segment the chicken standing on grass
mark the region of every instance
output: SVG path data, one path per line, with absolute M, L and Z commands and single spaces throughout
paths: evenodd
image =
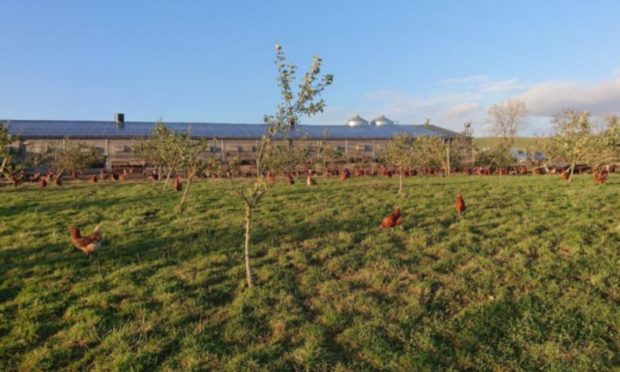
M 101 226 L 97 225 L 94 230 L 92 234 L 88 236 L 82 237 L 79 228 L 75 226 L 70 227 L 71 240 L 75 248 L 76 248 L 83 252 L 87 256 L 93 253 L 100 247 L 102 239 L 100 231 L 100 227 Z
M 463 198 L 461 193 L 458 193 L 456 201 L 456 209 L 458 213 L 458 214 L 460 217 L 465 210 L 466 210 L 466 206 Z
M 176 176 L 174 182 L 173 187 L 176 192 L 178 192 L 182 191 L 182 183 L 180 177 L 181 176 Z
M 600 186 L 601 185 L 605 184 L 605 183 L 607 179 L 607 173 L 606 171 L 598 172 L 600 171 L 595 171 L 594 176 L 594 180 L 596 184 Z
M 313 178 L 311 174 L 310 173 L 307 177 L 307 182 L 306 182 L 308 186 L 313 186 L 317 185 L 317 183 L 315 179 Z
M 403 221 L 401 217 L 400 207 L 397 207 L 391 214 L 384 218 L 382 222 L 379 226 L 381 229 L 391 228 L 402 224 Z

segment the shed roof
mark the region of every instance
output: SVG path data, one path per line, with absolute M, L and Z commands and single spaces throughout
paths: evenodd
M 12 135 L 26 139 L 50 139 L 67 137 L 85 139 L 110 138 L 136 138 L 149 136 L 156 122 L 125 122 L 123 127 L 119 128 L 114 121 L 69 121 L 47 120 L 8 120 L 8 129 Z M 310 139 L 388 139 L 399 133 L 405 133 L 413 137 L 424 136 L 451 138 L 457 137 L 457 133 L 432 125 L 403 125 L 352 127 L 344 125 L 298 125 L 289 135 L 293 140 L 306 137 Z M 165 125 L 171 130 L 179 132 L 190 132 L 193 137 L 228 139 L 256 139 L 265 133 L 267 126 L 263 124 L 239 124 L 166 122 Z

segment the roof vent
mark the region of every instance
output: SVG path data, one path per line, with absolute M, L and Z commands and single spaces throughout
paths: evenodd
M 352 127 L 364 126 L 368 126 L 369 124 L 369 122 L 358 115 L 357 115 L 347 120 L 346 125 Z
M 383 116 L 378 117 L 373 120 L 372 120 L 371 124 L 377 126 L 393 125 L 395 124 L 394 121 L 391 120 L 385 117 L 385 115 L 381 115 Z
M 120 128 L 124 128 L 125 119 L 124 117 L 124 113 L 115 113 L 115 119 L 116 127 L 120 129 Z

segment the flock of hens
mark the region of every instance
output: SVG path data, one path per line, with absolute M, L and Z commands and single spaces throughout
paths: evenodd
M 75 248 L 81 251 L 87 256 L 89 256 L 100 248 L 102 241 L 102 235 L 100 229 L 100 225 L 97 225 L 92 233 L 87 236 L 82 236 L 80 230 L 77 226 L 71 226 L 69 230 L 71 237 L 71 241 Z M 382 229 L 392 228 L 401 225 L 403 222 L 401 215 L 400 207 L 398 207 L 383 219 L 379 226 Z M 39 175 L 35 175 L 36 180 L 41 188 L 46 187 L 48 182 L 55 182 L 57 186 L 62 186 L 62 175 L 56 176 L 51 172 L 44 176 Z M 459 216 L 465 211 L 466 207 L 462 194 L 458 193 L 455 206 Z M 112 173 L 110 176 L 113 181 L 118 181 L 123 182 L 132 171 L 125 170 L 121 173 Z M 182 182 L 180 176 L 175 176 L 173 184 L 173 189 L 179 193 L 182 189 Z M 90 179 L 92 183 L 96 183 L 100 180 L 104 180 L 108 179 L 108 175 L 102 170 L 99 176 L 93 175 Z M 350 172 L 346 167 L 340 172 L 339 177 L 340 181 L 344 181 L 352 176 Z M 307 186 L 315 186 L 317 183 L 313 176 L 313 172 L 309 172 L 306 179 Z M 270 172 L 266 176 L 267 182 L 272 183 L 276 182 L 276 177 Z M 144 171 L 144 175 L 149 177 L 155 180 L 159 179 L 158 173 L 153 172 L 149 175 Z M 296 183 L 292 174 L 288 174 L 287 177 L 290 184 Z M 391 177 L 391 173 L 383 175 Z
M 92 234 L 86 236 L 82 236 L 78 227 L 72 225 L 70 228 L 71 239 L 74 246 L 88 256 L 95 252 L 101 246 L 102 238 L 99 225 L 96 227 Z M 123 182 L 134 171 L 125 169 L 120 173 L 115 172 L 108 174 L 102 170 L 98 176 L 92 175 L 90 179 L 91 183 L 96 183 L 100 180 L 105 180 L 109 178 L 115 182 Z M 403 223 L 400 207 L 398 207 L 382 220 L 379 226 L 382 229 L 395 228 Z M 45 175 L 35 174 L 32 180 L 39 183 L 40 188 L 45 188 L 49 182 L 53 182 L 58 186 L 62 186 L 62 174 L 57 176 L 51 173 Z M 605 170 L 597 170 L 592 173 L 596 184 L 601 185 L 606 182 L 608 172 Z M 465 202 L 461 193 L 458 193 L 455 205 L 458 216 L 460 217 L 466 208 Z M 338 172 L 330 175 L 338 175 L 341 182 L 351 177 L 351 173 L 346 167 Z M 314 177 L 315 173 L 313 171 L 309 171 L 306 178 L 306 183 L 309 187 L 317 185 L 317 181 Z M 180 176 L 175 176 L 172 188 L 179 193 L 183 188 Z M 148 173 L 144 170 L 143 175 L 147 178 L 157 181 L 160 176 L 155 172 Z M 267 183 L 276 183 L 276 176 L 269 171 L 266 176 Z M 559 172 L 561 177 L 568 181 L 571 175 L 565 169 Z M 382 168 L 381 173 L 384 177 L 392 177 L 393 172 L 389 170 Z M 289 173 L 286 176 L 289 183 L 294 185 L 295 179 L 293 174 Z M 359 173 L 356 168 L 355 176 Z M 472 173 L 475 174 L 487 174 L 485 173 Z M 506 175 L 512 174 L 506 171 Z M 499 175 L 503 175 L 500 171 Z M 361 175 L 367 175 L 363 173 Z

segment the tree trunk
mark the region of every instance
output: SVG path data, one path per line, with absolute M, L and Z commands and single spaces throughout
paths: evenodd
M 450 146 L 448 143 L 448 145 L 446 148 L 446 176 L 449 176 L 451 171 L 450 166 Z
M 251 229 L 252 210 L 251 206 L 246 203 L 245 206 L 245 238 L 244 251 L 246 272 L 246 276 L 248 287 L 250 288 L 254 287 L 253 280 L 251 272 L 250 258 L 249 251 L 250 247 Z
M 163 186 L 163 190 L 165 190 L 169 182 L 172 172 L 173 171 L 169 171 L 166 176 L 166 178 Z
M 4 157 L 3 162 L 2 160 L 2 164 L 0 164 L 0 173 L 4 173 L 4 168 L 5 168 L 7 164 L 9 159 L 8 157 Z
M 573 159 L 571 166 L 569 177 L 569 178 L 567 182 L 569 185 L 572 181 L 573 175 L 574 174 L 574 170 L 576 163 L 576 159 Z
M 187 179 L 187 184 L 183 192 L 182 198 L 179 205 L 179 208 L 182 212 L 188 193 L 188 191 L 191 185 L 192 180 L 192 176 Z
M 398 194 L 400 194 L 402 193 L 403 185 L 403 166 L 399 167 L 399 187 Z

